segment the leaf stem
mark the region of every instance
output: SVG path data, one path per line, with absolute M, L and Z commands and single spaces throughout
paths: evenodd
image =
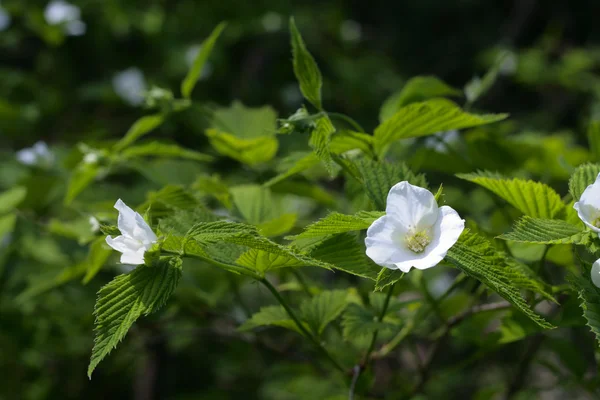
M 314 344 L 318 351 L 334 365 L 338 370 L 344 374 L 346 373 L 345 369 L 332 357 L 313 334 L 301 322 L 274 286 L 265 278 L 258 279 L 273 295 L 278 301 L 292 319 L 300 331 Z
M 332 118 L 336 119 L 341 120 L 347 123 L 355 129 L 357 129 L 359 132 L 364 133 L 365 131 L 359 123 L 350 117 L 346 115 L 341 113 L 331 112 L 326 112 L 327 115 Z

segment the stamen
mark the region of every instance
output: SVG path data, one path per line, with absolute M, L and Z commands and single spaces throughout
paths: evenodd
M 416 253 L 422 253 L 431 242 L 431 239 L 426 231 L 420 231 L 407 235 L 405 240 L 407 248 Z

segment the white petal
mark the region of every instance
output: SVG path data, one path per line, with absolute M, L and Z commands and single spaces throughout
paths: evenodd
M 31 148 L 26 148 L 21 150 L 16 153 L 16 157 L 19 162 L 25 165 L 33 165 L 36 163 L 37 159 L 37 155 L 35 151 Z
M 376 264 L 390 268 L 396 268 L 390 260 L 401 258 L 402 256 L 409 257 L 409 254 L 398 254 L 409 250 L 401 248 L 401 241 L 393 239 L 403 232 L 398 232 L 397 227 L 392 222 L 388 216 L 383 216 L 374 221 L 367 231 L 367 237 L 365 238 L 366 252 L 367 256 L 373 260 Z
M 106 236 L 106 243 L 113 249 L 122 253 L 133 253 L 138 252 L 140 248 L 144 249 L 144 246 L 139 242 L 134 239 L 127 236 L 122 235 L 114 238 L 110 236 Z
M 586 188 L 582 194 L 579 201 L 574 204 L 574 208 L 577 212 L 580 219 L 593 230 L 600 233 L 600 229 L 593 225 L 594 221 L 600 217 L 600 175 L 599 173 L 594 183 Z
M 390 189 L 387 199 L 386 210 L 386 214 L 409 230 L 414 228 L 418 229 L 422 229 L 430 227 L 435 223 L 438 217 L 438 208 L 433 194 L 424 188 L 412 185 L 406 181 L 397 184 Z
M 464 221 L 455 210 L 448 206 L 443 206 L 439 208 L 439 218 L 434 227 L 433 232 L 433 239 L 428 248 L 434 253 L 444 258 L 447 252 L 457 241 L 464 229 Z
M 144 250 L 142 247 L 141 251 L 139 251 L 135 253 L 131 252 L 132 253 L 125 253 L 121 255 L 120 262 L 123 264 L 135 265 L 139 265 L 144 264 Z
M 593 283 L 595 286 L 600 288 L 600 258 L 593 263 L 591 270 L 591 279 Z
M 118 222 L 118 227 L 122 234 L 132 236 L 133 238 L 133 232 L 136 225 L 136 212 L 129 207 L 119 198 L 113 207 L 119 211 Z
M 132 233 L 133 237 L 141 242 L 148 248 L 149 248 L 151 244 L 157 241 L 157 237 L 150 227 L 139 213 L 135 213 L 135 226 Z

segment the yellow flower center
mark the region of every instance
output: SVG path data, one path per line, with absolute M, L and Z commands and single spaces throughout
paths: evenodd
M 405 241 L 407 248 L 416 253 L 422 253 L 431 242 L 431 239 L 426 230 L 421 231 L 409 234 L 406 236 Z

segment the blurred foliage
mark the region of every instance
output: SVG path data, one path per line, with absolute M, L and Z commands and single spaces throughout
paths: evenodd
M 475 1 L 412 0 L 407 2 L 277 1 L 76 1 L 79 13 L 56 1 L 66 18 L 51 17 L 48 3 L 40 0 L 0 0 L 0 399 L 209 399 L 346 400 L 353 368 L 368 349 L 374 331 L 379 331 L 372 364 L 354 383 L 360 399 L 443 398 L 495 399 L 508 394 L 517 399 L 598 397 L 597 344 L 586 323 L 598 328 L 590 311 L 583 318 L 579 303 L 600 304 L 597 293 L 587 280 L 593 256 L 575 248 L 583 243 L 597 253 L 591 242 L 561 239 L 546 253 L 544 245 L 498 241 L 520 216 L 560 218 L 565 223 L 578 223 L 569 206 L 597 172 L 597 164 L 576 169 L 581 164 L 599 162 L 600 56 L 597 2 Z M 293 243 L 295 252 L 263 262 L 267 276 L 348 373 L 335 373 L 257 281 L 216 268 L 200 260 L 186 260 L 178 286 L 163 309 L 136 322 L 120 345 L 88 379 L 86 372 L 93 344 L 94 306 L 99 289 L 127 269 L 104 244 L 103 234 L 116 234 L 113 203 L 120 197 L 161 227 L 184 230 L 192 221 L 228 220 L 246 222 L 277 243 Z M 316 221 L 336 220 L 334 212 L 344 214 L 357 231 L 381 209 L 389 186 L 402 179 L 436 190 L 443 182 L 440 201 L 457 209 L 490 257 L 511 252 L 516 262 L 505 266 L 498 292 L 516 276 L 528 284 L 510 295 L 528 294 L 520 306 L 544 314 L 557 329 L 548 332 L 512 307 L 464 316 L 479 299 L 488 304 L 502 299 L 447 264 L 405 276 L 384 275 L 365 257 L 355 234 L 336 229 L 330 241 L 318 242 L 302 229 Z M 398 110 L 438 97 L 450 97 L 425 104 L 452 108 L 459 103 L 467 117 L 500 120 L 504 112 L 511 117 L 491 125 L 468 123 L 446 133 L 444 124 L 408 131 L 389 123 Z M 307 48 L 319 69 L 319 95 L 301 90 L 293 71 L 313 64 L 292 57 L 288 18 L 293 15 L 303 39 L 293 41 L 295 48 Z M 547 215 L 528 214 L 528 205 L 507 198 L 529 180 L 540 181 L 538 188 L 558 206 Z M 241 252 L 223 239 L 207 247 L 209 257 L 251 264 L 265 254 Z M 315 265 L 336 265 L 338 272 L 317 268 L 283 269 L 298 260 Z M 378 145 L 373 138 L 386 120 L 393 139 Z M 393 297 L 384 309 L 385 295 L 372 289 L 389 287 L 394 281 Z M 196 56 L 209 48 L 211 31 L 216 43 L 204 62 Z M 540 298 L 549 292 L 559 301 L 560 307 Z M 372 164 L 356 154 L 387 159 Z M 499 175 L 472 174 L 479 170 L 496 171 Z M 455 278 L 460 287 L 445 295 Z M 531 272 L 541 277 L 531 289 Z M 327 252 L 340 243 L 346 251 Z

